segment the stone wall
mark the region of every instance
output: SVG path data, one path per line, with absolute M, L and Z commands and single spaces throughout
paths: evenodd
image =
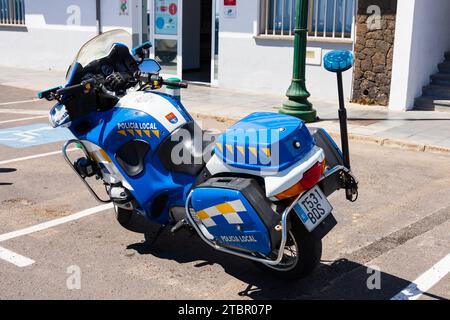
M 394 43 L 397 0 L 359 0 L 356 21 L 355 60 L 352 101 L 356 103 L 367 104 L 374 104 L 387 106 L 389 102 L 390 88 L 391 81 Z M 377 5 L 381 10 L 381 19 L 379 19 L 379 28 L 374 29 L 368 26 L 368 22 L 374 21 L 374 12 L 367 13 L 369 6 Z M 373 27 L 378 25 L 372 24 Z

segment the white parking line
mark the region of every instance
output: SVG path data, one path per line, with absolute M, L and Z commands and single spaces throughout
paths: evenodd
M 14 119 L 10 120 L 0 121 L 0 124 L 10 123 L 15 122 L 31 120 L 39 119 L 43 118 L 47 118 L 48 117 L 43 115 L 41 116 L 37 116 L 24 118 Z
M 450 271 L 450 254 L 449 254 L 437 263 L 430 269 L 423 274 L 413 282 L 406 288 L 392 298 L 390 300 L 415 300 L 419 299 L 422 295 L 430 289 L 446 276 Z
M 39 110 L 21 109 L 6 109 L 0 108 L 0 113 L 20 114 L 36 115 L 40 115 L 45 116 L 43 115 L 48 115 L 48 111 L 43 110 Z
M 0 247 L 0 259 L 4 260 L 13 264 L 19 267 L 25 267 L 35 263 L 35 261 L 16 253 L 12 251 L 2 247 Z
M 9 164 L 11 163 L 23 161 L 33 159 L 49 156 L 59 154 L 63 152 L 61 151 L 55 151 L 53 152 L 38 154 L 30 156 L 18 158 L 8 160 L 0 161 L 0 165 Z
M 0 161 L 0 165 L 3 165 L 18 162 L 34 159 L 39 158 L 45 157 L 62 153 L 62 151 L 53 151 L 55 152 L 50 152 L 46 153 L 38 154 L 30 156 L 23 157 L 7 160 Z M 68 151 L 66 152 L 70 152 L 78 149 L 74 148 L 71 148 L 66 150 Z
M 76 220 L 98 213 L 112 208 L 114 206 L 111 204 L 106 204 L 84 210 L 80 212 L 67 216 L 42 223 L 19 230 L 0 235 L 0 242 L 23 236 L 50 228 L 56 226 Z
M 0 106 L 9 105 L 17 104 L 30 103 L 40 101 L 40 99 L 30 99 L 30 100 L 14 101 L 10 102 L 6 102 L 0 103 Z

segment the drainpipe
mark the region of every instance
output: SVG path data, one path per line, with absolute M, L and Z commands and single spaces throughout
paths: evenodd
M 97 31 L 98 35 L 102 34 L 101 14 L 101 0 L 96 0 L 96 19 Z

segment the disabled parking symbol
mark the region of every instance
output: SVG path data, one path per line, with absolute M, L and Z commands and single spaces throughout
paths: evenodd
M 32 125 L 24 126 L 2 129 L 0 129 L 0 144 L 15 148 L 23 148 L 51 143 L 61 141 L 69 140 L 74 138 L 73 134 L 66 128 L 53 128 L 46 124 L 34 124 Z

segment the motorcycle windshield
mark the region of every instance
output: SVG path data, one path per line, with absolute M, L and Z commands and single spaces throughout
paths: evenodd
M 84 67 L 94 60 L 100 59 L 106 57 L 110 52 L 114 44 L 119 43 L 123 44 L 130 48 L 132 44 L 132 38 L 130 34 L 126 31 L 122 29 L 118 29 L 109 31 L 95 37 L 84 44 L 80 49 L 68 71 L 66 75 L 66 80 L 69 81 L 76 65 L 79 64 Z

